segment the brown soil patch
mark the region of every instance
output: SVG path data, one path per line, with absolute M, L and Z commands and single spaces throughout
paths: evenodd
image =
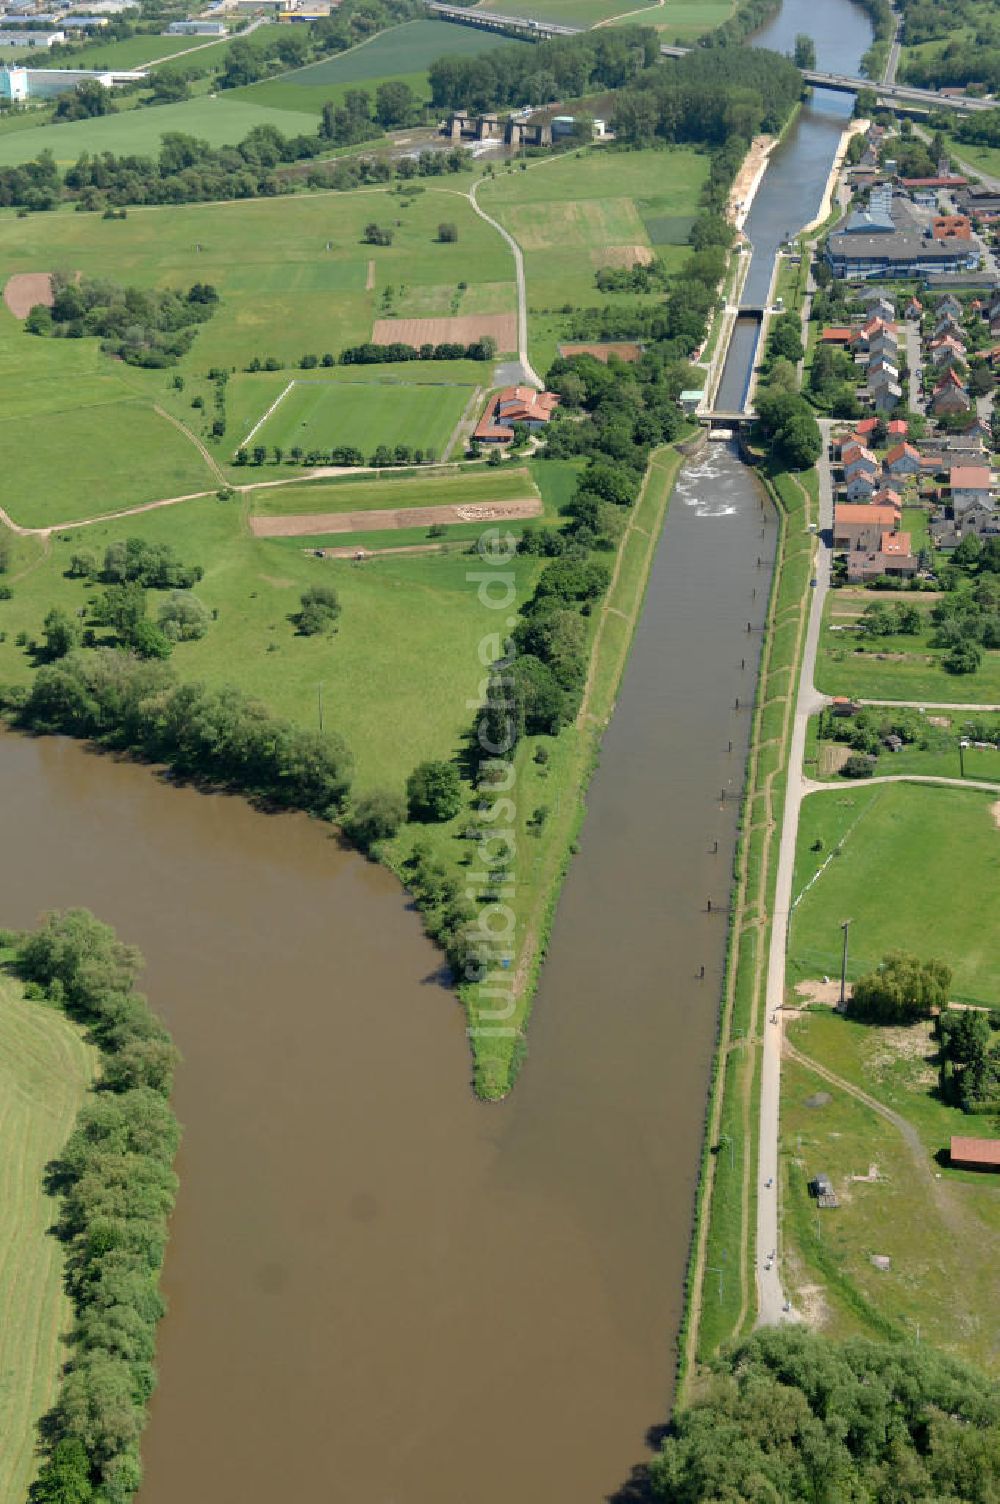
M 950 717 L 929 715 L 926 718 L 929 724 L 945 729 L 949 729 L 951 725 L 951 721 Z
M 435 524 L 453 525 L 475 521 L 507 521 L 537 516 L 542 510 L 542 499 L 536 497 L 499 503 L 474 503 L 366 511 L 316 514 L 250 519 L 251 531 L 257 536 L 304 536 L 343 533 L 366 532 L 428 526 Z
M 437 344 L 451 342 L 469 344 L 487 335 L 496 341 L 498 351 L 505 354 L 517 349 L 517 323 L 515 314 L 474 314 L 433 318 L 396 318 L 375 320 L 371 341 L 379 346 L 398 342 L 418 347 L 426 343 Z
M 375 286 L 375 274 L 376 264 L 374 259 L 370 259 L 367 264 L 367 271 L 365 289 L 367 291 L 373 290 Z
M 730 217 L 735 217 L 737 204 L 742 204 L 758 177 L 770 151 L 774 144 L 774 137 L 762 135 L 754 138 L 732 184 L 728 197 L 727 208 Z
M 17 318 L 22 319 L 26 317 L 32 307 L 40 303 L 51 308 L 54 301 L 50 274 L 46 272 L 17 274 L 12 275 L 6 283 L 3 294 L 4 302 L 11 313 Z
M 637 265 L 648 265 L 654 260 L 654 252 L 650 247 L 640 244 L 607 247 L 595 253 L 595 265 L 604 267 L 628 269 Z
M 795 985 L 795 993 L 808 1002 L 824 1004 L 834 1006 L 839 1002 L 840 990 L 840 984 L 839 979 L 832 979 L 828 981 L 820 980 L 804 980 Z M 849 982 L 846 988 L 847 997 L 851 995 L 852 988 Z
M 442 552 L 440 544 L 428 543 L 430 544 L 398 546 L 381 549 L 362 549 L 356 546 L 347 546 L 319 549 L 324 558 L 335 559 L 368 560 L 388 556 L 411 555 Z
M 624 361 L 633 362 L 640 360 L 642 349 L 639 344 L 628 342 L 609 342 L 605 343 L 580 343 L 560 344 L 558 348 L 559 355 L 564 358 L 570 358 L 579 355 L 590 355 L 606 364 L 610 356 L 614 355 Z
M 822 777 L 838 773 L 852 754 L 852 750 L 847 744 L 841 743 L 823 744 L 820 750 L 819 761 L 819 771 Z

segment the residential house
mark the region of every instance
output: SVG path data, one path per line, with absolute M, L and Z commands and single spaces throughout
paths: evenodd
M 851 344 L 854 334 L 852 328 L 844 326 L 829 326 L 823 329 L 820 338 L 822 344 L 845 347 Z
M 901 512 L 902 506 L 902 498 L 899 492 L 887 486 L 883 485 L 873 494 L 872 501 L 875 505 L 892 507 L 896 512 Z
M 898 384 L 899 376 L 899 370 L 889 357 L 879 356 L 869 362 L 866 373 L 868 388 L 873 390 L 890 382 Z
M 907 320 L 914 321 L 920 321 L 923 313 L 923 306 L 917 297 L 912 296 L 907 304 L 905 311 L 905 316 Z
M 844 489 L 844 493 L 848 501 L 853 502 L 871 501 L 877 485 L 877 481 L 875 476 L 866 471 L 858 471 L 848 481 Z
M 870 362 L 879 357 L 887 359 L 894 365 L 898 365 L 898 357 L 899 347 L 895 334 L 887 330 L 880 330 L 869 343 L 868 353 Z
M 950 496 L 956 519 L 962 516 L 966 510 L 976 505 L 992 508 L 992 478 L 990 468 L 985 465 L 959 465 L 951 468 L 949 475 Z
M 882 293 L 875 290 L 872 290 L 864 295 L 862 299 L 868 318 L 878 318 L 888 322 L 894 320 L 896 316 L 895 306 L 891 300 Z
M 903 419 L 896 419 L 889 422 L 887 426 L 887 432 L 890 439 L 900 440 L 905 439 L 908 432 L 908 422 Z
M 962 342 L 948 336 L 936 342 L 929 352 L 931 363 L 937 371 L 942 372 L 956 366 L 966 365 L 966 350 Z
M 989 422 L 977 414 L 972 414 L 969 421 L 960 431 L 962 437 L 969 437 L 977 435 L 988 440 L 991 436 L 991 430 Z
M 898 382 L 893 381 L 882 385 L 875 386 L 871 392 L 872 405 L 879 414 L 884 416 L 892 412 L 899 406 L 903 399 L 902 388 Z
M 878 551 L 883 533 L 896 531 L 900 518 L 900 510 L 893 506 L 836 502 L 834 509 L 833 547 L 837 550 L 862 550 L 870 552 Z
M 921 467 L 919 453 L 913 445 L 903 441 L 888 452 L 883 463 L 883 471 L 888 475 L 898 479 L 919 473 Z
M 930 412 L 936 417 L 968 411 L 971 405 L 971 399 L 953 369 L 948 369 L 942 379 L 933 391 L 929 405 Z
M 885 333 L 889 333 L 895 338 L 895 325 L 879 317 L 874 317 L 869 319 L 854 332 L 852 341 L 858 350 L 863 352 L 868 350 L 873 340 Z
M 962 324 L 951 314 L 947 313 L 938 318 L 930 336 L 931 341 L 949 336 L 957 338 L 961 338 L 963 334 Z
M 869 442 L 873 434 L 878 427 L 879 420 L 875 418 L 868 418 L 860 421 L 854 425 L 854 433 L 858 438 Z
M 918 559 L 912 553 L 910 533 L 905 532 L 885 531 L 880 534 L 877 548 L 873 550 L 852 550 L 847 557 L 847 570 L 848 580 L 853 583 L 866 581 L 884 576 L 907 578 L 915 576 L 918 570 Z
M 559 399 L 556 394 L 521 386 L 505 388 L 491 398 L 473 436 L 478 443 L 510 443 L 514 437 L 514 423 L 522 424 L 532 431 L 536 431 L 548 423 Z
M 940 318 L 949 312 L 956 319 L 961 319 L 963 310 L 960 301 L 952 294 L 948 293 L 941 298 L 935 308 L 935 317 Z
M 842 456 L 842 462 L 845 480 L 849 480 L 855 475 L 862 473 L 875 477 L 878 472 L 878 463 L 874 454 L 866 448 L 858 446 L 856 452 L 845 452 Z

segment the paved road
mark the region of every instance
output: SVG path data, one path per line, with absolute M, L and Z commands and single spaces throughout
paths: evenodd
M 882 78 L 882 83 L 891 85 L 895 84 L 900 52 L 902 24 L 902 15 L 897 13 L 893 38 L 889 51 L 886 66 Z
M 815 567 L 815 578 L 800 673 L 789 755 L 785 802 L 780 838 L 766 988 L 766 1022 L 762 1054 L 756 1247 L 758 1254 L 758 1323 L 775 1324 L 782 1320 L 785 1299 L 777 1256 L 767 1269 L 767 1255 L 778 1250 L 778 1164 L 780 1069 L 786 949 L 796 841 L 801 803 L 806 787 L 803 774 L 806 731 L 809 717 L 819 711 L 827 701 L 815 688 L 814 675 L 824 602 L 829 588 L 831 563 L 830 539 L 833 519 L 833 489 L 828 454 L 832 423 L 821 422 L 825 451 L 818 467 L 820 537 Z
M 544 384 L 531 365 L 528 354 L 526 290 L 523 256 L 519 244 L 504 227 L 485 212 L 478 204 L 476 195 L 483 179 L 479 179 L 469 192 L 469 199 L 476 214 L 498 232 L 509 245 L 514 256 L 517 294 L 518 355 L 525 383 L 543 390 Z

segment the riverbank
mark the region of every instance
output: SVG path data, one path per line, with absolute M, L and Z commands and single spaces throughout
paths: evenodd
M 754 198 L 767 168 L 768 159 L 780 140 L 781 136 L 761 135 L 754 138 L 732 185 L 726 207 L 726 214 L 737 230 L 742 232 Z
M 844 131 L 837 149 L 821 202 L 814 218 L 799 231 L 800 235 L 808 234 L 823 225 L 830 216 L 833 206 L 834 195 L 848 151 L 850 142 L 854 135 L 864 133 L 871 123 L 866 120 L 858 120 L 850 123 Z

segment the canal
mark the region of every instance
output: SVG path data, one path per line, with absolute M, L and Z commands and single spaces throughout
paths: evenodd
M 463 1014 L 439 979 L 439 960 L 395 881 L 303 817 L 261 815 L 239 800 L 175 788 L 148 771 L 60 740 L 0 736 L 0 785 L 5 793 L 0 908 L 4 924 L 30 924 L 45 907 L 86 904 L 144 950 L 145 988 L 184 1052 L 174 1100 L 186 1132 L 179 1162 L 181 1185 L 163 1283 L 171 1308 L 162 1326 L 140 1504 L 271 1504 L 286 1498 L 377 1504 L 602 1504 L 647 1455 L 646 1433 L 666 1419 L 719 1001 L 736 816 L 775 529 L 752 477 L 726 446 L 712 446 L 682 472 L 671 505 L 615 716 L 606 735 L 577 855 L 564 888 L 532 1023 L 530 1057 L 511 1101 L 487 1108 L 471 1098 Z M 817 202 L 839 127 L 820 122 L 828 150 L 788 142 L 765 176 L 759 221 L 795 228 Z M 828 0 L 821 14 L 854 24 L 849 0 Z M 794 0 L 792 30 L 811 30 L 803 0 Z

